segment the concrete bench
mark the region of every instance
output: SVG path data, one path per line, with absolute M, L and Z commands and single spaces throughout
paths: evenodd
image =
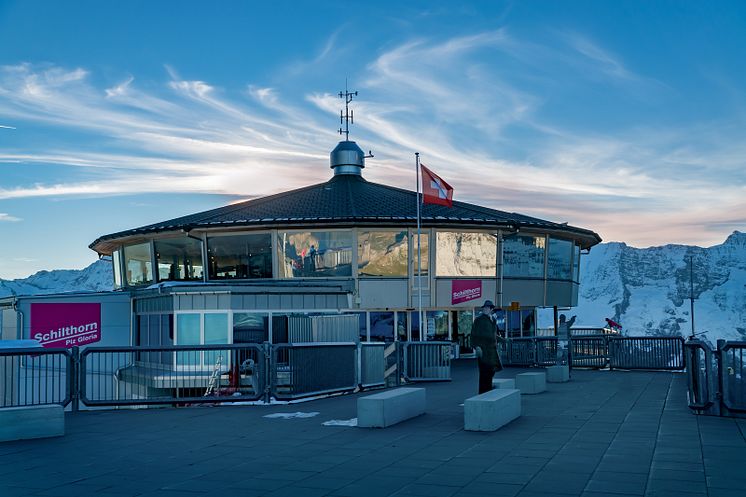
M 569 366 L 565 365 L 557 365 L 553 366 L 546 367 L 546 378 L 547 382 L 554 383 L 561 383 L 569 381 Z
M 516 389 L 520 390 L 521 394 L 537 394 L 546 391 L 546 372 L 528 372 L 526 373 L 521 373 L 516 375 L 515 380 Z
M 515 389 L 515 380 L 511 378 L 495 378 L 492 382 L 493 388 L 500 389 Z
M 42 405 L 40 406 L 30 406 L 6 408 L 0 408 L 0 442 L 18 440 L 64 436 L 64 408 L 59 405 Z
M 496 389 L 467 399 L 464 403 L 464 429 L 470 431 L 495 431 L 521 415 L 521 402 L 520 391 L 516 389 Z
M 357 404 L 358 427 L 368 428 L 377 427 L 384 428 L 425 413 L 426 405 L 426 392 L 424 388 L 398 388 L 393 390 L 385 391 L 380 393 L 359 398 Z

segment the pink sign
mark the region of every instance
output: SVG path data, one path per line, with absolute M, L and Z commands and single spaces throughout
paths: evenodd
M 452 280 L 452 304 L 457 304 L 481 298 L 482 294 L 482 284 L 481 280 Z
M 67 348 L 84 345 L 100 341 L 101 337 L 101 307 L 99 303 L 31 303 L 30 337 L 40 342 L 44 348 Z

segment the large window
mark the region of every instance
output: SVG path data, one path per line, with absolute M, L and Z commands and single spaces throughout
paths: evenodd
M 420 234 L 419 241 L 421 244 L 421 254 L 418 254 L 418 238 L 416 232 L 412 234 L 411 252 L 410 257 L 412 266 L 413 282 L 413 288 L 429 288 L 429 233 L 425 231 Z M 418 261 L 421 258 L 420 272 L 418 276 Z
M 256 313 L 236 312 L 233 316 L 233 343 L 261 343 L 269 341 L 269 319 L 267 313 Z
M 123 247 L 124 263 L 126 274 L 126 281 L 128 285 L 132 285 L 149 284 L 153 282 L 153 272 L 151 256 L 151 247 L 149 242 Z
M 201 280 L 203 276 L 202 247 L 201 241 L 188 237 L 182 238 L 154 240 L 159 281 L 186 281 Z
M 115 250 L 112 254 L 112 259 L 113 273 L 114 283 L 113 288 L 116 289 L 120 288 L 124 285 L 122 271 L 122 262 L 121 251 Z
M 503 238 L 503 275 L 507 277 L 544 277 L 545 240 L 545 237 L 541 236 L 519 235 L 511 235 Z
M 370 312 L 370 342 L 390 342 L 394 341 L 394 331 L 395 325 L 393 312 Z
M 438 232 L 436 235 L 437 239 L 436 252 L 436 276 L 468 276 L 495 277 L 496 271 L 497 240 L 495 235 L 486 233 L 474 233 Z
M 239 279 L 272 278 L 272 267 L 271 234 L 254 234 L 208 237 L 209 279 Z
M 574 266 L 573 275 L 573 279 L 575 282 L 579 282 L 580 272 L 580 262 L 581 250 L 579 245 L 575 244 L 574 246 L 573 261 Z
M 358 237 L 358 272 L 360 276 L 403 277 L 407 277 L 408 271 L 407 263 L 408 251 L 407 235 L 406 231 L 360 231 Z
M 176 319 L 176 345 L 204 345 L 228 344 L 230 340 L 228 313 L 218 312 L 220 313 L 178 313 Z M 196 366 L 209 369 L 214 368 L 219 360 L 222 369 L 227 368 L 230 359 L 225 351 L 180 351 L 176 353 L 176 366 Z
M 550 238 L 549 244 L 548 257 L 547 278 L 556 279 L 570 280 L 572 275 L 572 258 L 573 244 L 571 241 L 554 238 Z
M 445 341 L 449 340 L 448 331 L 448 311 L 426 311 L 427 332 L 426 337 L 428 341 Z
M 352 273 L 352 231 L 331 231 L 327 232 L 278 232 L 278 244 L 280 267 L 279 276 L 286 278 L 309 277 L 350 277 Z

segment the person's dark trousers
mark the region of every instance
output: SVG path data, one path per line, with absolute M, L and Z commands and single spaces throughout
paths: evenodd
M 478 393 L 481 394 L 489 391 L 493 389 L 492 382 L 495 372 L 494 366 L 491 365 L 478 360 L 479 376 L 479 389 Z

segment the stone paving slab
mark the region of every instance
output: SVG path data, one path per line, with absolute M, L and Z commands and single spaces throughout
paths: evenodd
M 67 415 L 66 437 L 0 444 L 0 496 L 46 496 L 284 496 L 506 496 L 647 497 L 746 496 L 746 438 L 745 420 L 695 416 L 686 407 L 686 383 L 683 374 L 663 372 L 620 372 L 575 370 L 569 383 L 550 384 L 545 394 L 522 397 L 522 416 L 496 432 L 464 432 L 462 401 L 476 394 L 477 372 L 474 362 L 455 361 L 452 382 L 427 384 L 428 414 L 385 429 L 364 430 L 353 427 L 322 426 L 323 421 L 355 418 L 357 394 L 283 406 L 234 406 L 81 412 Z M 267 419 L 265 414 L 318 411 L 320 415 L 311 418 Z M 506 369 L 497 376 L 508 379 L 525 370 Z

